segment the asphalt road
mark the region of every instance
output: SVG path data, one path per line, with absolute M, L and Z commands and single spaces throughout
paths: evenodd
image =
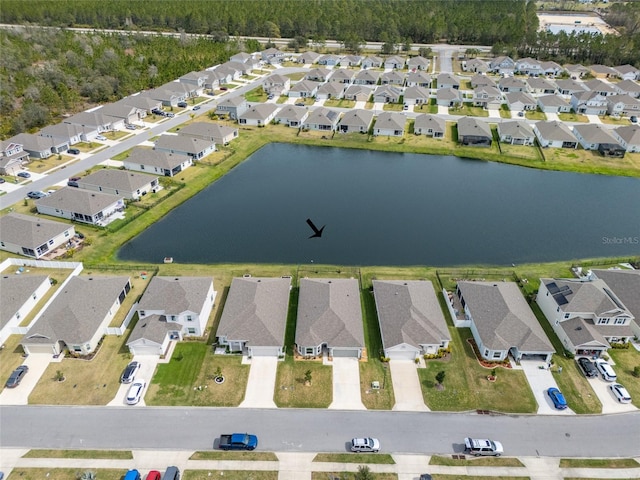
M 263 410 L 228 408 L 155 407 L 145 408 L 103 407 L 4 406 L 0 411 L 0 445 L 4 448 L 117 449 L 165 449 L 204 450 L 212 448 L 215 440 L 221 433 L 246 432 L 258 434 L 260 450 L 284 452 L 346 452 L 349 440 L 355 436 L 372 436 L 380 439 L 383 453 L 449 454 L 462 451 L 464 436 L 487 437 L 503 442 L 506 455 L 522 456 L 579 457 L 640 457 L 640 413 L 600 416 L 480 415 L 460 413 L 423 413 L 380 411 L 347 411 L 292 409 Z

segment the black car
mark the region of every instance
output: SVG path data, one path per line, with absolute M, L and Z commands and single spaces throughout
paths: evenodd
M 80 154 L 80 150 L 75 148 L 71 148 L 67 150 L 67 153 L 76 155 Z
M 15 369 L 11 374 L 9 378 L 6 383 L 6 388 L 14 388 L 18 386 L 22 380 L 24 376 L 28 371 L 28 366 L 24 365 L 21 365 Z
M 134 380 L 135 376 L 140 367 L 139 362 L 135 361 L 129 363 L 123 372 L 121 376 L 121 382 L 126 384 L 130 383 Z
M 593 362 L 591 362 L 587 357 L 582 357 L 577 360 L 585 376 L 589 378 L 594 378 L 598 376 L 598 372 Z

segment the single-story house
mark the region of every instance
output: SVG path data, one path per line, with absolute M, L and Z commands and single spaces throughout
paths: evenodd
M 497 127 L 500 140 L 502 143 L 506 143 L 514 145 L 534 145 L 535 141 L 535 135 L 532 129 L 527 122 L 519 120 L 499 122 Z
M 427 73 L 423 71 L 417 71 L 415 72 L 411 72 L 407 75 L 406 82 L 406 87 L 411 87 L 418 86 L 423 88 L 430 89 L 432 84 L 432 77 Z
M 22 145 L 11 140 L 0 141 L 0 175 L 15 175 L 22 170 L 23 165 L 29 163 L 29 154 L 24 150 Z
M 349 100 L 356 101 L 368 101 L 371 96 L 373 92 L 373 88 L 361 85 L 350 85 L 346 90 L 344 94 L 344 98 Z
M 552 77 L 556 77 L 566 70 L 557 63 L 553 61 L 545 61 L 541 63 L 541 67 L 545 75 Z
M 333 73 L 329 79 L 329 82 L 335 83 L 350 84 L 352 83 L 354 78 L 356 74 L 356 70 L 342 68 L 333 71 Z
M 269 76 L 264 80 L 263 85 L 263 89 L 267 94 L 278 95 L 286 95 L 290 88 L 291 82 L 289 77 L 282 75 L 276 73 Z
M 129 277 L 123 276 L 75 276 L 58 292 L 53 300 L 23 337 L 21 344 L 26 354 L 43 353 L 58 355 L 68 350 L 71 355 L 87 355 L 95 352 L 101 339 L 106 333 L 107 328 L 131 289 Z
M 582 78 L 588 74 L 589 74 L 589 69 L 580 64 L 565 64 L 564 67 L 567 73 L 570 75 L 571 79 L 577 79 Z
M 12 212 L 0 218 L 0 249 L 5 251 L 39 259 L 49 252 L 70 241 L 75 236 L 75 229 L 73 225 L 63 223 L 43 218 Z
M 242 63 L 252 70 L 259 68 L 260 64 L 260 60 L 256 54 L 251 54 L 244 52 L 240 52 L 230 57 L 230 62 L 235 62 Z
M 318 82 L 307 80 L 302 80 L 293 85 L 289 90 L 288 95 L 291 98 L 310 98 L 315 97 L 318 89 Z
M 571 104 L 561 97 L 557 95 L 542 95 L 537 98 L 537 104 L 541 111 L 545 113 L 555 113 L 570 112 L 572 108 Z
M 149 91 L 148 95 L 153 99 L 161 102 L 163 106 L 172 107 L 176 107 L 178 103 L 186 101 L 189 97 L 189 93 L 185 84 L 176 83 L 179 85 L 168 87 L 165 85 L 161 86 Z
M 618 76 L 618 72 L 611 67 L 604 65 L 595 64 L 588 67 L 589 71 L 593 77 L 597 79 L 604 78 L 615 78 Z
M 331 131 L 336 130 L 340 116 L 339 112 L 322 107 L 314 109 L 303 123 L 302 128 L 306 130 Z
M 256 104 L 246 111 L 239 115 L 238 122 L 240 125 L 257 126 L 263 126 L 269 124 L 274 119 L 276 112 L 279 108 L 277 105 L 270 103 L 265 103 L 261 104 Z
M 286 105 L 279 110 L 274 118 L 275 122 L 281 124 L 286 125 L 289 127 L 300 128 L 309 115 L 309 110 L 304 107 L 292 105 Z
M 436 93 L 436 102 L 438 106 L 454 107 L 458 106 L 462 104 L 462 95 L 460 91 L 456 89 L 450 88 L 446 88 L 442 89 L 438 89 Z
M 24 151 L 28 153 L 29 157 L 33 159 L 44 159 L 48 158 L 55 153 L 60 153 L 66 151 L 68 148 L 68 142 L 63 140 L 27 133 L 21 133 L 9 139 L 10 142 L 21 145 Z
M 338 278 L 334 279 L 310 278 L 301 278 L 300 282 L 295 339 L 296 349 L 299 354 L 306 357 L 314 357 L 321 356 L 325 351 L 331 357 L 351 357 L 360 358 L 365 345 L 362 313 L 358 280 Z
M 371 110 L 359 109 L 353 109 L 345 113 L 340 120 L 338 131 L 341 133 L 351 133 L 355 132 L 362 133 L 368 133 L 373 122 L 374 114 Z
M 262 51 L 261 56 L 263 61 L 272 64 L 277 64 L 282 62 L 285 58 L 285 53 L 275 48 L 269 48 Z
M 146 117 L 147 111 L 143 109 L 124 103 L 120 101 L 104 105 L 96 111 L 104 115 L 124 120 L 124 124 L 131 124 L 139 121 Z
M 82 189 L 112 194 L 117 196 L 120 195 L 129 200 L 137 200 L 148 193 L 155 192 L 159 187 L 159 180 L 157 176 L 138 173 L 117 169 L 108 169 L 104 168 L 86 176 L 77 181 L 77 186 Z
M 535 94 L 555 94 L 558 89 L 556 85 L 550 81 L 544 78 L 538 77 L 531 77 L 526 79 L 526 83 L 528 87 L 529 92 Z
M 380 57 L 374 55 L 370 55 L 363 58 L 361 62 L 361 67 L 364 69 L 377 68 L 381 68 L 383 64 L 383 59 Z
M 376 119 L 373 130 L 373 136 L 388 136 L 403 137 L 405 130 L 405 126 L 407 119 L 403 113 L 398 112 L 384 111 Z
M 480 74 L 476 74 L 471 78 L 470 83 L 472 88 L 475 89 L 479 87 L 485 87 L 489 86 L 497 88 L 497 84 L 492 78 L 485 75 Z
M 373 98 L 375 103 L 397 103 L 400 101 L 400 97 L 403 95 L 403 91 L 401 88 L 392 86 L 382 85 L 377 87 L 373 94 Z
M 213 277 L 189 277 L 155 276 L 150 282 L 141 298 L 137 307 L 138 320 L 127 341 L 127 346 L 133 355 L 142 355 L 146 354 L 159 355 L 165 354 L 171 340 L 180 340 L 184 337 L 205 337 L 207 324 L 216 299 L 217 293 L 214 289 Z
M 63 122 L 68 124 L 77 125 L 81 127 L 85 127 L 85 136 L 90 140 L 96 137 L 95 136 L 104 132 L 116 130 L 124 128 L 124 120 L 120 119 L 115 119 L 114 117 L 106 116 L 97 111 L 92 111 L 90 112 L 81 112 L 66 118 Z
M 81 126 L 64 123 L 58 123 L 60 124 L 51 125 L 44 128 L 39 132 L 40 136 L 53 138 L 55 141 L 65 143 L 67 148 L 83 141 L 88 141 L 85 135 L 85 131 Z
M 557 121 L 540 121 L 535 123 L 533 130 L 539 142 L 542 147 L 567 148 L 577 148 L 578 140 L 565 123 Z
M 109 223 L 111 216 L 125 209 L 124 199 L 122 195 L 114 195 L 103 193 L 87 191 L 72 187 L 64 187 L 34 202 L 39 213 L 90 224 L 103 226 Z
M 537 106 L 536 100 L 529 94 L 525 92 L 512 92 L 504 94 L 507 104 L 512 111 L 531 111 L 536 110 Z
M 140 147 L 134 147 L 127 158 L 123 160 L 123 165 L 125 169 L 171 177 L 176 175 L 185 169 L 193 165 L 193 160 L 191 156 L 185 154 L 173 153 Z
M 2 346 L 8 337 L 12 334 L 17 332 L 16 328 L 27 316 L 44 296 L 51 286 L 51 281 L 48 275 L 2 275 L 0 279 L 0 327 L 0 346 Z
M 574 125 L 573 130 L 574 134 L 582 146 L 586 150 L 599 150 L 603 155 L 623 158 L 625 152 L 624 148 L 620 145 L 609 131 L 598 124 L 585 124 L 581 125 Z
M 630 325 L 636 337 L 640 337 L 640 297 L 637 292 L 640 292 L 640 270 L 616 269 L 609 269 L 605 270 L 597 269 L 592 269 L 592 276 L 604 281 L 614 295 L 621 300 L 627 309 L 634 317 Z
M 621 126 L 615 129 L 611 132 L 616 141 L 626 150 L 624 151 L 631 153 L 636 152 L 640 152 L 640 126 L 636 125 L 629 125 L 625 126 Z M 640 320 L 640 315 L 638 317 Z
M 428 104 L 430 100 L 430 91 L 425 88 L 417 86 L 413 86 L 405 89 L 403 99 L 405 105 L 415 105 Z
M 320 65 L 333 66 L 335 66 L 339 64 L 341 59 L 341 56 L 336 55 L 332 54 L 325 54 L 319 58 L 317 63 Z
M 435 115 L 427 114 L 421 114 L 416 117 L 414 125 L 414 133 L 418 135 L 423 135 L 430 136 L 434 138 L 444 138 L 446 130 L 446 123 L 444 119 Z
M 555 350 L 536 317 L 524 298 L 515 282 L 459 281 L 455 292 L 464 309 L 465 319 L 471 329 L 478 350 L 483 359 L 494 361 L 504 361 L 510 356 L 516 361 L 531 359 L 549 361 Z
M 380 85 L 389 85 L 402 86 L 405 81 L 405 76 L 397 71 L 393 70 L 391 71 L 385 72 L 381 75 L 380 80 Z
M 353 67 L 358 66 L 361 64 L 362 60 L 363 57 L 358 55 L 346 55 L 340 59 L 339 64 L 340 66 Z
M 339 99 L 343 97 L 344 93 L 344 84 L 335 82 L 330 82 L 321 85 L 318 89 L 316 95 L 316 99 Z
M 144 110 L 147 114 L 151 114 L 155 110 L 160 110 L 162 107 L 162 102 L 156 99 L 154 99 L 146 92 L 143 93 L 135 94 L 125 98 L 120 101 L 127 105 L 128 105 Z
M 238 128 L 216 123 L 204 122 L 195 122 L 182 127 L 179 131 L 180 134 L 197 138 L 215 143 L 217 145 L 227 145 L 233 140 L 238 138 Z
M 528 91 L 528 87 L 526 83 L 518 78 L 512 77 L 504 77 L 499 80 L 498 84 L 498 88 L 503 92 L 516 92 L 520 91 L 524 92 Z
M 354 85 L 377 85 L 382 72 L 377 71 L 365 70 L 360 70 L 356 75 L 353 81 Z
M 558 93 L 562 95 L 570 96 L 576 93 L 584 92 L 585 90 L 582 83 L 579 83 L 572 79 L 559 79 L 555 81 L 558 88 Z
M 465 146 L 473 146 L 490 147 L 492 142 L 492 134 L 489 125 L 485 122 L 473 117 L 466 116 L 457 121 L 458 129 L 458 141 Z
M 325 68 L 320 67 L 312 69 L 305 75 L 304 79 L 307 80 L 317 82 L 326 82 L 331 74 L 332 70 Z
M 297 58 L 298 63 L 307 64 L 312 64 L 317 63 L 318 59 L 323 55 L 316 52 L 311 51 L 307 51 L 301 55 Z
M 473 59 L 466 60 L 462 62 L 462 67 L 464 71 L 480 73 L 486 73 L 490 71 L 490 67 L 488 63 L 483 60 L 476 58 L 471 58 Z
M 228 115 L 230 119 L 237 120 L 238 116 L 248 109 L 248 104 L 244 96 L 240 95 L 238 96 L 228 97 L 223 100 L 217 105 L 215 113 L 218 115 Z
M 413 360 L 425 354 L 436 354 L 441 349 L 446 349 L 451 339 L 445 319 L 431 281 L 400 280 L 373 280 L 373 290 L 384 351 L 384 356 L 391 359 L 404 359 Z
M 437 89 L 444 89 L 448 88 L 459 89 L 460 85 L 460 81 L 451 73 L 444 72 L 437 75 L 436 81 Z
M 209 140 L 204 140 L 186 135 L 172 135 L 164 134 L 159 136 L 155 142 L 154 149 L 157 151 L 190 156 L 194 160 L 198 160 L 203 158 L 216 150 L 215 143 Z
M 617 77 L 623 80 L 640 80 L 640 70 L 633 66 L 628 64 L 617 66 L 612 68 L 617 71 Z
M 407 61 L 403 58 L 399 56 L 393 55 L 394 56 L 387 57 L 384 62 L 384 68 L 387 69 L 403 69 L 406 62 Z
M 227 347 L 229 351 L 234 353 L 239 352 L 249 357 L 260 356 L 284 357 L 284 339 L 290 295 L 291 283 L 291 278 L 274 278 L 238 277 L 233 279 L 216 334 L 218 345 Z
M 617 93 L 614 87 L 610 83 L 606 83 L 598 79 L 594 79 L 584 82 L 585 87 L 590 91 L 596 92 L 603 96 L 613 95 Z
M 407 64 L 409 70 L 412 71 L 428 70 L 430 64 L 430 60 L 422 56 L 418 55 L 419 56 L 414 56 L 408 59 Z

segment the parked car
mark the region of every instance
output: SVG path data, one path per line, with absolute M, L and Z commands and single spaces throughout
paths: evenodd
M 294 106 L 303 106 L 303 108 L 306 104 L 303 102 L 298 102 L 294 104 L 296 105 Z
M 81 180 L 81 177 L 76 176 L 74 177 L 70 177 L 67 183 L 68 186 L 74 187 L 78 187 L 78 181 Z
M 178 101 L 177 106 L 181 108 L 186 108 L 188 106 L 187 102 L 179 102 Z
M 608 386 L 619 403 L 631 403 L 631 397 L 629 393 L 623 385 L 616 383 L 614 383 Z
M 192 110 L 195 111 L 199 110 L 201 107 L 197 105 L 198 106 L 194 106 Z
M 174 466 L 168 466 L 162 478 L 162 480 L 180 480 L 180 471 L 178 467 Z
M 131 124 L 127 124 L 126 123 L 125 128 L 131 130 L 136 130 L 136 126 Z
M 409 105 L 405 104 L 404 106 L 403 104 L 403 110 L 407 111 L 408 109 L 409 111 Z
M 73 148 L 69 148 L 67 151 L 67 153 L 75 155 L 77 155 L 81 153 L 79 149 Z
M 228 88 L 223 86 L 219 88 L 221 89 L 219 90 L 223 91 L 227 91 L 228 89 Z
M 28 371 L 29 369 L 27 365 L 21 365 L 13 371 L 5 384 L 6 388 L 14 388 L 18 386 Z
M 126 367 L 121 375 L 120 382 L 126 384 L 130 383 L 135 379 L 135 375 L 138 371 L 140 367 L 140 363 L 136 361 L 131 361 Z
M 638 119 L 636 118 L 638 117 L 634 115 L 630 117 L 630 121 L 633 123 L 637 123 Z
M 419 480 L 432 480 L 432 476 L 429 474 L 425 473 L 420 475 Z
M 164 115 L 170 118 L 172 118 L 176 115 L 175 114 L 171 112 L 168 112 Z
M 38 199 L 46 197 L 48 195 L 44 192 L 40 191 L 31 191 L 27 193 L 27 197 L 31 199 Z
M 270 100 L 274 98 L 274 94 L 269 94 L 267 97 L 268 100 Z
M 161 480 L 162 475 L 161 474 L 159 471 L 155 470 L 151 470 L 147 475 L 145 480 Z
M 555 408 L 559 410 L 567 409 L 567 403 L 565 398 L 561 392 L 557 388 L 553 387 L 548 389 L 547 392 L 548 395 L 552 401 Z
M 23 171 L 17 173 L 17 176 L 23 178 L 29 178 L 31 177 L 30 173 Z
M 502 444 L 500 442 L 487 439 L 476 439 L 468 437 L 464 439 L 465 451 L 466 452 L 475 456 L 500 456 L 504 452 Z
M 105 136 L 101 135 L 97 135 L 96 138 L 96 140 L 101 141 L 106 141 L 108 140 Z
M 246 433 L 234 433 L 232 434 L 224 434 L 220 436 L 219 443 L 219 448 L 223 450 L 254 450 L 258 444 L 258 440 L 257 436 Z
M 582 357 L 577 360 L 585 376 L 589 378 L 593 378 L 598 376 L 598 372 L 593 362 L 591 362 L 587 357 Z
M 611 382 L 615 382 L 617 379 L 615 372 L 608 362 L 602 359 L 597 359 L 595 362 L 596 367 L 605 381 Z
M 130 405 L 135 405 L 141 400 L 142 396 L 146 383 L 144 380 L 136 380 L 130 387 L 127 394 L 126 399 L 126 403 Z
M 524 117 L 524 113 L 523 111 L 519 111 L 518 114 L 519 117 Z
M 350 448 L 352 452 L 378 452 L 380 448 L 380 443 L 378 439 L 374 438 L 353 438 L 351 441 L 351 446 Z
M 5 179 L 0 177 L 0 184 L 2 184 L 6 182 L 6 181 Z
M 130 469 L 132 470 L 128 470 L 124 477 L 124 480 L 141 480 L 140 472 L 136 469 Z

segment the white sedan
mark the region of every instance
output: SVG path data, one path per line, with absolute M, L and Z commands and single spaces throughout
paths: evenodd
M 137 379 L 130 387 L 127 394 L 126 399 L 126 403 L 129 405 L 133 405 L 137 404 L 141 400 L 142 396 L 146 383 L 144 380 Z
M 608 386 L 619 403 L 631 403 L 631 397 L 629 393 L 623 385 L 616 383 L 614 383 Z

